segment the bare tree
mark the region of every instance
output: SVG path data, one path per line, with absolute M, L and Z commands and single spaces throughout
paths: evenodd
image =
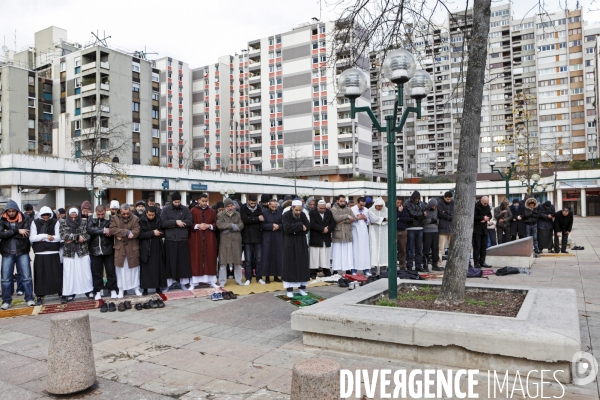
M 104 106 L 98 102 L 94 107 L 94 116 L 82 119 L 81 135 L 72 137 L 72 154 L 79 162 L 81 167 L 89 177 L 90 187 L 97 188 L 96 183 L 98 179 L 105 185 L 127 179 L 127 168 L 125 164 L 120 163 L 120 158 L 132 149 L 131 138 L 123 133 L 130 124 L 122 123 L 111 124 L 112 120 L 103 114 Z M 94 205 L 94 197 L 92 193 L 91 201 Z
M 191 143 L 184 140 L 182 147 L 182 160 L 181 164 L 184 169 L 191 170 L 204 170 L 205 165 L 205 161 L 201 158 L 204 153 L 204 149 L 194 149 Z
M 529 93 L 517 92 L 512 103 L 514 123 L 514 136 L 513 140 L 517 157 L 517 174 L 525 177 L 528 183 L 528 188 L 531 188 L 531 179 L 532 175 L 540 172 L 540 148 L 537 135 L 532 134 L 529 128 L 534 120 L 533 113 L 537 110 L 535 97 Z
M 220 161 L 220 166 L 221 172 L 223 172 L 227 173 L 231 171 L 231 157 L 227 156 L 222 156 Z
M 52 133 L 54 125 L 52 120 L 41 119 L 38 123 L 38 155 L 45 155 L 52 154 L 52 147 L 53 143 L 52 138 Z
M 308 168 L 312 167 L 312 163 L 309 162 L 311 159 L 306 157 L 303 150 L 298 146 L 296 144 L 286 147 L 286 155 L 284 159 L 284 176 L 293 182 L 294 186 L 294 194 L 297 195 L 297 181 L 306 175 L 305 173 Z
M 541 146 L 542 166 L 552 170 L 554 182 L 553 183 L 553 203 L 557 205 L 557 195 L 556 190 L 558 187 L 557 174 L 560 169 L 565 168 L 569 168 L 570 162 L 573 160 L 571 147 L 570 143 L 566 143 L 561 136 L 556 136 L 548 140 L 550 142 Z

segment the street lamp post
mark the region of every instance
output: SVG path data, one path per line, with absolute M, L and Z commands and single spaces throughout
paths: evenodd
M 93 199 L 97 199 L 99 204 L 101 203 L 101 199 L 104 197 L 105 193 L 102 183 L 98 187 L 98 193 L 97 195 L 94 191 L 94 187 L 92 186 L 88 186 L 88 190 Z
M 390 299 L 397 299 L 397 259 L 396 236 L 396 222 L 397 210 L 395 206 L 396 190 L 396 165 L 395 133 L 401 133 L 410 112 L 416 113 L 417 118 L 421 118 L 421 102 L 432 89 L 433 82 L 429 74 L 422 70 L 416 70 L 415 62 L 412 54 L 402 49 L 391 51 L 384 61 L 382 66 L 384 77 L 397 85 L 398 93 L 395 103 L 394 114 L 385 116 L 385 127 L 381 126 L 369 106 L 356 107 L 356 100 L 366 91 L 368 81 L 364 72 L 355 68 L 348 69 L 340 74 L 338 81 L 340 93 L 349 99 L 351 104 L 351 118 L 354 119 L 357 112 L 366 112 L 370 118 L 375 128 L 380 132 L 386 132 L 387 148 L 387 187 L 389 220 L 388 229 L 388 295 Z M 404 108 L 401 118 L 397 126 L 394 126 L 397 119 L 398 107 L 404 105 L 404 87 L 405 83 L 408 90 L 408 95 L 416 100 L 416 107 L 411 106 Z
M 534 182 L 530 185 L 529 185 L 525 182 L 527 182 L 527 178 L 525 176 L 521 176 L 520 178 L 522 186 L 527 186 L 529 190 L 530 195 L 533 195 L 534 190 L 541 178 L 539 174 L 533 174 L 530 179 Z
M 490 159 L 489 163 L 492 173 L 496 172 L 500 175 L 502 179 L 504 179 L 506 184 L 505 195 L 508 200 L 510 191 L 509 182 L 513 174 L 516 170 L 515 164 L 516 162 L 516 157 L 511 154 L 510 157 L 510 162 L 511 166 L 507 169 L 507 173 L 504 175 L 500 169 L 494 169 L 495 164 L 496 162 L 494 156 Z
M 222 189 L 220 192 L 222 195 L 224 199 L 228 198 L 229 196 L 234 194 L 236 193 L 234 189 L 226 189 L 228 190 Z

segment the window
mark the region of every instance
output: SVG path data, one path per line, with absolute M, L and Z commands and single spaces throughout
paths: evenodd
M 31 108 L 36 108 L 36 104 L 35 103 L 36 99 L 34 98 L 28 98 L 28 107 Z
M 140 123 L 134 123 L 136 122 L 132 123 L 132 131 L 135 132 L 140 132 Z
M 35 121 L 31 119 L 29 119 L 28 122 L 28 129 L 35 129 Z
M 326 31 L 326 30 L 325 26 L 321 26 L 320 29 L 320 33 L 325 33 Z
M 74 83 L 75 81 L 75 88 L 77 88 L 81 87 L 81 78 L 75 78 Z
M 320 57 L 320 61 L 322 62 L 326 62 L 327 58 L 326 55 L 321 55 Z
M 159 148 L 157 147 L 152 147 L 152 156 L 154 157 L 158 157 L 159 155 Z
M 132 102 L 132 111 L 135 112 L 139 112 L 139 103 L 135 102 Z
M 159 129 L 155 128 L 153 128 L 152 131 L 152 137 L 154 138 L 158 138 L 160 137 L 160 133 Z
M 582 42 L 581 40 L 577 40 L 569 42 L 569 47 L 580 46 L 581 46 Z
M 139 92 L 140 88 L 140 84 L 135 82 L 133 82 L 132 85 L 132 91 L 135 92 Z
M 42 109 L 43 113 L 52 114 L 53 112 L 53 108 L 52 104 L 42 104 Z
M 320 86 L 317 85 L 313 86 L 313 92 L 319 92 L 319 87 Z
M 75 120 L 74 122 L 74 126 L 75 130 L 77 130 L 81 129 L 81 120 Z
M 153 91 L 152 94 L 152 100 L 154 100 L 158 101 L 159 99 L 159 94 L 160 96 L 159 92 L 157 92 Z
M 132 71 L 134 72 L 138 72 L 139 74 L 140 70 L 140 64 L 135 62 L 132 62 Z
M 595 52 L 595 48 L 593 47 L 589 47 L 591 48 L 586 48 L 585 52 L 587 53 L 585 54 L 593 54 Z
M 61 62 L 60 65 L 60 72 L 65 72 L 66 70 L 66 64 L 65 62 Z

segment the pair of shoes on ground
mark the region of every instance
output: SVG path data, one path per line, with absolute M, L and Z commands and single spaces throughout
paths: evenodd
M 298 289 L 298 295 L 302 296 L 306 296 L 309 294 L 303 289 Z M 286 294 L 288 298 L 293 298 L 294 296 L 294 292 L 292 291 L 287 291 Z
M 216 292 L 212 293 L 211 298 L 212 301 L 227 300 L 237 299 L 237 295 L 230 291 L 226 292 Z
M 360 288 L 360 283 L 356 281 L 351 281 L 348 286 L 349 290 L 353 290 L 358 288 L 359 286 Z

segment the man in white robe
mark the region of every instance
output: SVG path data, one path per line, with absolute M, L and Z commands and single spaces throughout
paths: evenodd
M 355 220 L 352 224 L 353 252 L 353 264 L 352 274 L 355 275 L 358 269 L 363 269 L 363 276 L 371 276 L 370 269 L 371 262 L 370 257 L 370 251 L 369 228 L 370 222 L 367 208 L 365 207 L 366 201 L 364 197 L 360 197 L 357 201 L 357 204 L 351 208 L 352 211 L 355 216 Z
M 356 219 L 351 209 L 347 207 L 345 195 L 339 195 L 336 200 L 336 203 L 330 208 L 333 215 L 336 226 L 332 234 L 332 265 L 334 271 L 341 271 L 354 270 L 352 244 L 352 224 Z
M 385 203 L 381 197 L 378 197 L 369 210 L 368 214 L 371 225 L 369 233 L 370 237 L 371 261 L 371 267 L 376 269 L 379 276 L 381 266 L 388 267 L 388 210 L 385 206 Z

